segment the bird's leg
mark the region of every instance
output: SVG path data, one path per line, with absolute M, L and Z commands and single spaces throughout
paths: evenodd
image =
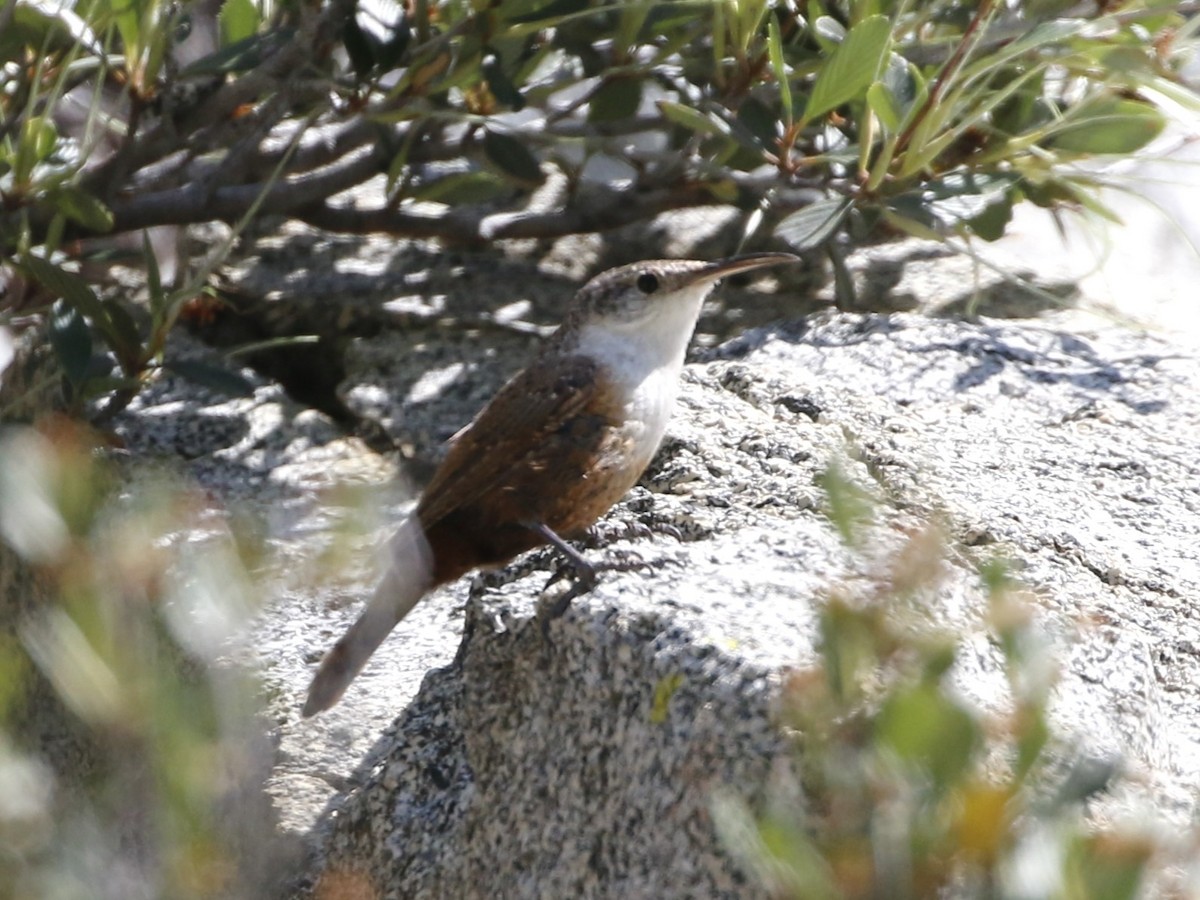
M 547 526 L 541 523 L 531 523 L 526 526 L 537 534 L 561 553 L 574 569 L 575 579 L 571 588 L 561 597 L 556 600 L 547 610 L 547 621 L 560 617 L 565 612 L 572 600 L 592 590 L 596 583 L 596 570 L 578 551 Z M 545 587 L 548 587 L 559 579 L 560 575 L 557 571 Z

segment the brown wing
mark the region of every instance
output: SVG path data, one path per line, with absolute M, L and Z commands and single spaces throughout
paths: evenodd
M 534 364 L 513 377 L 467 427 L 451 438 L 450 449 L 422 495 L 416 511 L 426 529 L 461 507 L 469 506 L 498 486 L 521 481 L 523 471 L 543 464 L 547 446 L 558 443 L 552 439 L 597 401 L 597 365 L 586 357 L 570 356 L 557 359 L 553 365 Z

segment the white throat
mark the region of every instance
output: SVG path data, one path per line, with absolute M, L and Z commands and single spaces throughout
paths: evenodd
M 584 324 L 579 333 L 576 346 L 577 353 L 593 358 L 610 369 L 610 375 L 620 383 L 633 387 L 650 375 L 666 368 L 677 374 L 681 366 L 704 300 L 713 287 L 713 282 L 703 282 L 683 288 L 668 297 L 652 298 L 646 315 L 629 322 L 601 319 Z
M 579 332 L 575 352 L 593 359 L 603 366 L 615 387 L 624 392 L 626 399 L 625 419 L 632 438 L 647 464 L 660 443 L 673 408 L 678 389 L 679 373 L 704 300 L 713 287 L 713 282 L 702 282 L 682 289 L 667 297 L 654 298 L 648 314 L 630 323 L 607 319 L 586 323 Z

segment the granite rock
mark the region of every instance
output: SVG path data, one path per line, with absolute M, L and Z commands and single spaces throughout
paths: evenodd
M 937 520 L 952 540 L 947 577 L 925 616 L 962 634 L 966 649 L 957 676 L 964 693 L 985 708 L 1004 704 L 1001 662 L 986 638 L 977 565 L 996 554 L 1011 559 L 1036 597 L 1038 623 L 1062 654 L 1054 720 L 1093 754 L 1122 757 L 1136 776 L 1104 815 L 1148 815 L 1178 825 L 1193 818 L 1200 779 L 1200 734 L 1192 725 L 1200 694 L 1200 624 L 1188 600 L 1200 591 L 1199 363 L 1162 340 L 1114 328 L 1082 332 L 1050 317 L 1037 324 L 838 314 L 749 333 L 690 366 L 670 436 L 641 486 L 608 517 L 597 559 L 641 557 L 641 571 L 605 573 L 601 585 L 542 633 L 536 607 L 554 557 L 542 552 L 472 584 L 456 659 L 428 673 L 414 700 L 377 740 L 321 817 L 321 856 L 308 884 L 362 883 L 384 897 L 744 897 L 757 895 L 717 842 L 708 815 L 714 788 L 756 798 L 782 753 L 770 710 L 780 670 L 813 660 L 814 613 L 826 587 L 871 578 L 875 564 L 921 523 Z M 815 479 L 834 458 L 879 504 L 867 554 L 845 551 L 820 507 Z M 403 654 L 411 636 L 407 622 L 339 714 L 344 727 L 364 695 L 377 702 L 389 653 Z M 424 602 L 446 614 L 468 589 L 462 584 Z M 325 723 L 294 726 L 317 741 Z

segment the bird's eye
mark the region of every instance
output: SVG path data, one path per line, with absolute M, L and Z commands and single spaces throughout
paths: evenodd
M 637 287 L 643 294 L 650 294 L 656 291 L 659 286 L 659 280 L 654 274 L 646 272 L 640 275 L 635 283 Z

